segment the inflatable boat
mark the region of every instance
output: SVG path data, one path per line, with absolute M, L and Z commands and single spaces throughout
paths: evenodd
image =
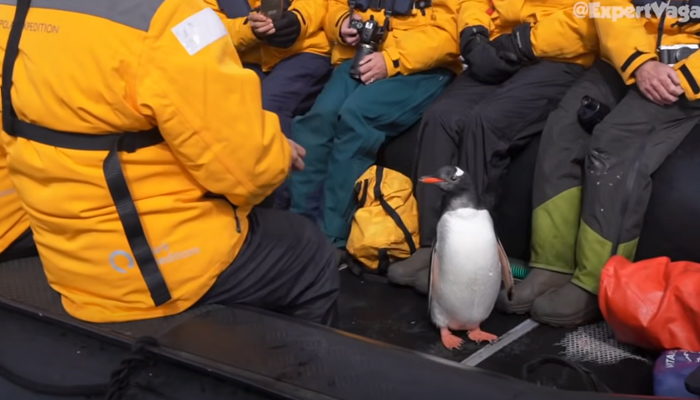
M 537 324 L 526 316 L 492 315 L 483 326 L 501 338 L 492 344 L 467 343 L 460 351 L 450 351 L 441 346 L 439 332 L 429 321 L 426 298 L 408 288 L 398 288 L 382 282 L 368 282 L 346 270 L 341 271 L 340 329 L 336 330 L 253 309 L 210 306 L 195 308 L 173 317 L 118 324 L 91 324 L 71 318 L 62 308 L 58 294 L 49 287 L 38 257 L 0 263 L 0 400 L 100 399 L 117 400 L 163 399 L 184 400 L 252 399 L 339 400 L 400 399 L 555 400 L 643 398 L 653 394 L 652 373 L 656 356 L 617 342 L 604 321 L 575 329 L 555 329 Z M 652 198 L 639 247 L 638 259 L 664 255 L 676 259 L 700 261 L 700 248 L 693 244 L 694 233 L 700 231 L 700 187 L 695 183 L 696 171 L 700 171 L 700 129 L 696 129 L 655 174 Z M 532 174 L 538 143 L 536 139 L 513 160 L 494 220 L 509 256 L 527 265 Z M 413 129 L 385 146 L 377 163 L 415 178 L 412 158 L 417 134 Z

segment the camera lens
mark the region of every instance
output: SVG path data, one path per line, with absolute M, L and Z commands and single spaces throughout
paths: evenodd
M 686 47 L 684 47 L 677 50 L 674 55 L 674 63 L 678 62 L 688 57 L 693 53 L 693 49 Z

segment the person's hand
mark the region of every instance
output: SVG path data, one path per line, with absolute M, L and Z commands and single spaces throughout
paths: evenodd
M 485 43 L 474 47 L 472 51 L 467 54 L 465 58 L 465 62 L 468 66 L 467 73 L 475 79 L 486 84 L 500 84 L 508 79 L 523 66 L 510 53 L 500 53 L 490 43 Z
M 291 163 L 292 170 L 297 171 L 302 171 L 305 166 L 303 159 L 306 154 L 306 150 L 301 146 L 292 140 L 288 139 L 289 145 L 290 143 L 292 158 L 291 156 L 292 165 Z
M 282 48 L 287 48 L 291 47 L 295 44 L 301 33 L 301 24 L 295 12 L 289 11 L 285 11 L 280 19 L 273 22 L 274 28 L 274 32 L 266 37 L 265 40 L 270 46 Z
M 500 57 L 506 61 L 510 61 L 525 65 L 538 61 L 538 59 L 534 52 L 531 41 L 531 25 L 528 23 L 524 23 L 514 28 L 511 33 L 501 35 L 491 42 Z
M 268 17 L 260 13 L 254 12 L 249 14 L 248 19 L 252 30 L 255 36 L 260 39 L 275 33 L 275 27 L 272 20 Z
M 342 40 L 347 44 L 351 46 L 357 45 L 360 39 L 358 31 L 350 26 L 350 17 L 346 17 L 343 21 L 341 25 L 340 34 Z M 362 17 L 360 15 L 353 13 L 352 15 L 352 19 L 357 20 L 362 20 Z
M 652 60 L 648 60 L 638 67 L 634 73 L 637 85 L 644 96 L 649 100 L 659 105 L 668 105 L 677 101 L 684 91 L 680 84 L 680 80 L 676 71 L 671 67 L 658 61 Z
M 359 69 L 361 76 L 361 81 L 367 85 L 372 83 L 378 80 L 386 78 L 388 73 L 386 63 L 381 52 L 375 52 L 366 56 L 361 60 Z
M 460 48 L 462 57 L 465 63 L 468 67 L 466 72 L 473 78 L 481 82 L 489 84 L 499 84 L 506 80 L 519 70 L 523 66 L 517 60 L 514 55 L 502 52 L 499 57 L 499 52 L 490 42 L 487 29 L 480 26 L 464 28 L 460 34 Z

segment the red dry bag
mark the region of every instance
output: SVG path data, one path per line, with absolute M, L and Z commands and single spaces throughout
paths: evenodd
M 599 296 L 599 305 L 605 319 L 615 334 L 617 341 L 652 350 L 684 349 L 690 351 L 700 351 L 700 264 L 686 261 L 671 262 L 668 257 L 661 257 L 634 262 L 628 260 L 621 256 L 612 256 L 606 264 L 602 272 Z

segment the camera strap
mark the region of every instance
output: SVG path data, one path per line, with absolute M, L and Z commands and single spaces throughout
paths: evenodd
M 355 8 L 357 4 L 357 1 L 355 0 L 348 0 L 349 8 L 349 15 L 348 13 L 349 22 L 352 21 L 352 17 L 354 12 L 355 12 Z
M 661 50 L 662 40 L 664 29 L 665 21 L 667 13 L 668 8 L 669 4 L 670 6 L 671 0 L 667 0 L 666 4 L 667 6 L 663 11 L 663 12 L 660 18 L 658 29 L 656 48 L 658 54 Z
M 394 8 L 395 4 L 395 0 L 387 0 L 387 5 L 385 8 L 385 15 L 386 17 L 384 23 L 384 30 L 383 34 L 386 34 L 391 29 L 390 22 L 391 16 L 393 13 Z

